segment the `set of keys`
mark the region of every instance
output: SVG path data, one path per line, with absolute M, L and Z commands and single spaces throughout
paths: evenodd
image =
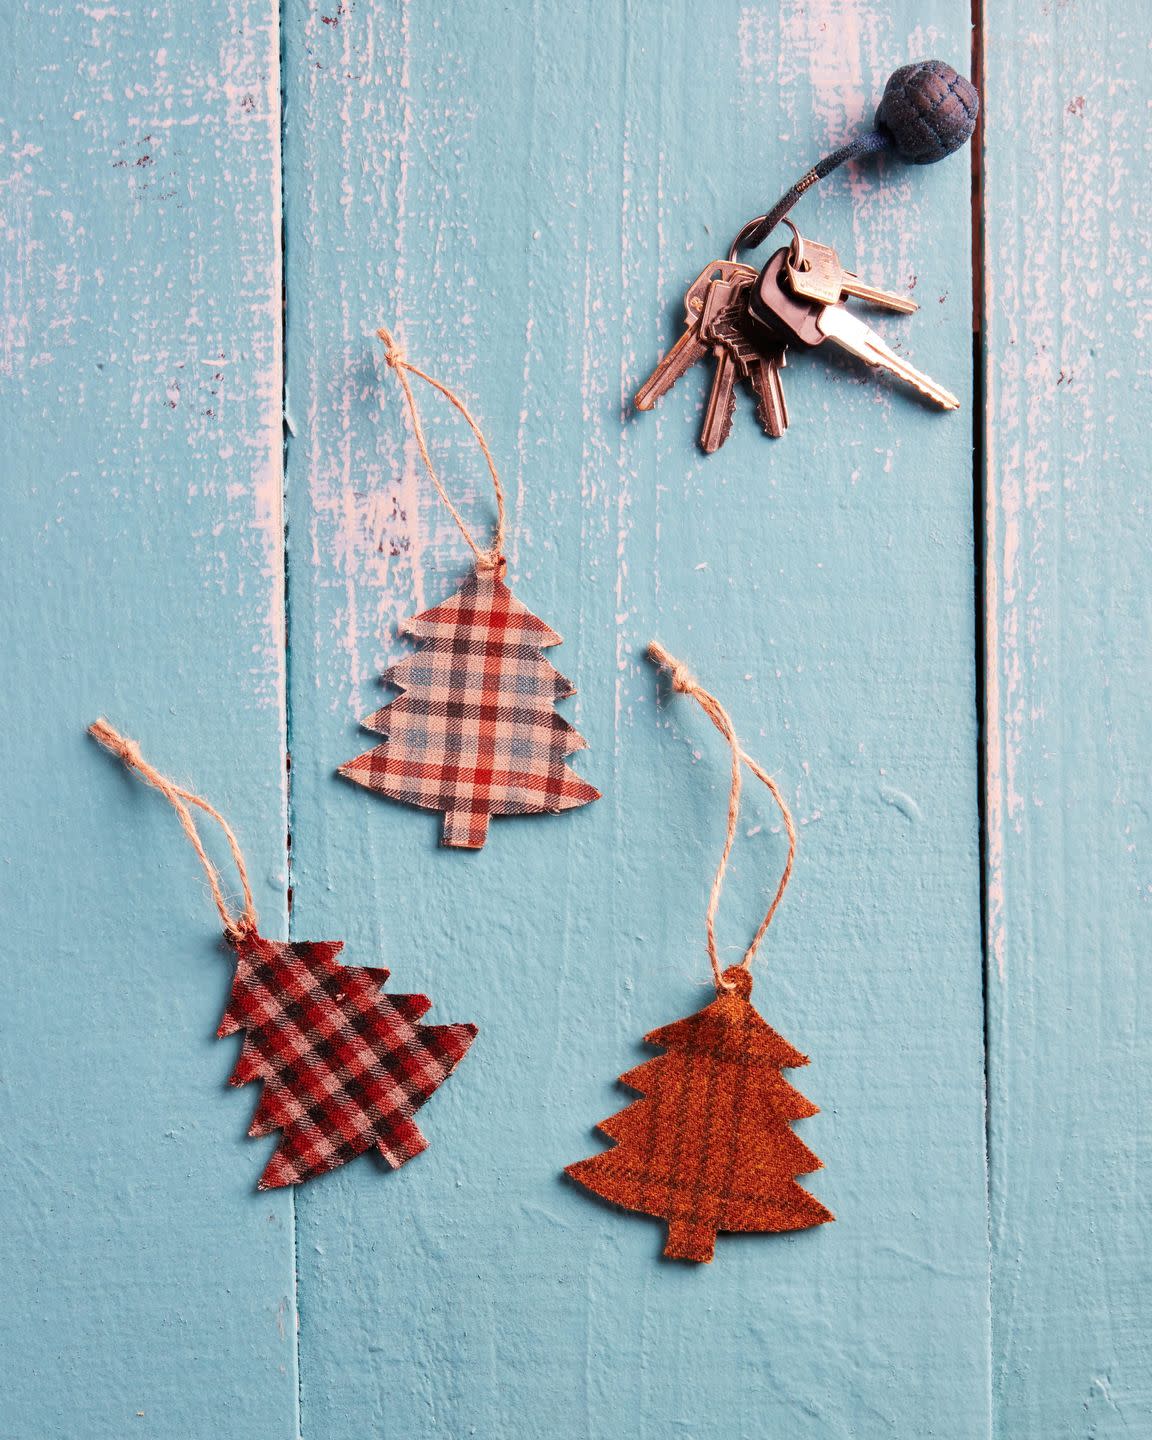
M 757 415 L 765 434 L 778 439 L 789 425 L 781 376 L 789 347 L 812 350 L 828 340 L 871 365 L 887 370 L 944 409 L 959 409 L 959 399 L 899 356 L 878 334 L 845 307 L 844 300 L 854 298 L 896 313 L 911 314 L 919 308 L 912 299 L 865 284 L 842 266 L 834 248 L 806 240 L 788 220 L 793 236 L 791 244 L 776 251 L 760 272 L 733 259 L 710 263 L 687 291 L 685 330 L 634 397 L 637 409 L 648 410 L 697 362 L 712 355 L 715 370 L 700 435 L 700 447 L 709 454 L 721 448 L 731 432 L 738 384 L 745 381 L 755 394 Z

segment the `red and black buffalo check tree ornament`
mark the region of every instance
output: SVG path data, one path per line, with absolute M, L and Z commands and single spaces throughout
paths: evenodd
M 395 370 L 405 395 L 422 459 L 435 487 L 474 553 L 476 567 L 456 594 L 400 626 L 421 648 L 389 669 L 382 678 L 404 693 L 363 720 L 365 727 L 385 737 L 383 742 L 339 768 L 343 776 L 393 799 L 443 813 L 442 844 L 476 850 L 485 844 L 490 816 L 556 813 L 599 799 L 599 792 L 565 763 L 566 757 L 586 746 L 583 738 L 555 709 L 556 702 L 575 694 L 575 687 L 544 657 L 543 650 L 561 643 L 561 637 L 515 598 L 505 582 L 504 538 L 505 505 L 502 485 L 484 437 L 466 408 L 452 392 L 403 358 L 386 330 L 379 331 L 389 365 Z M 486 457 L 496 494 L 498 520 L 491 550 L 480 549 L 443 487 L 432 464 L 407 372 L 417 375 L 449 399 L 466 420 Z
M 381 991 L 389 970 L 337 964 L 342 942 L 286 943 L 267 941 L 252 930 L 234 941 L 236 968 L 230 1000 L 217 1034 L 222 1038 L 244 1031 L 244 1044 L 231 1079 L 233 1086 L 260 1080 L 265 1084 L 248 1134 L 255 1137 L 281 1130 L 282 1138 L 259 1182 L 260 1190 L 295 1184 L 326 1172 L 373 1148 L 395 1169 L 428 1146 L 413 1117 L 462 1059 L 477 1034 L 475 1024 L 420 1025 L 432 1002 L 424 995 L 385 995 Z
M 775 782 L 740 746 L 726 710 L 675 660 L 654 643 L 649 657 L 669 671 L 674 690 L 694 696 L 729 744 L 732 760 L 726 839 L 706 914 L 707 947 L 718 998 L 698 1013 L 649 1033 L 644 1039 L 666 1051 L 620 1077 L 644 1097 L 597 1126 L 616 1146 L 565 1168 L 570 1176 L 612 1203 L 666 1220 L 668 1229 L 665 1257 L 698 1262 L 712 1261 L 717 1232 L 776 1232 L 809 1228 L 835 1217 L 794 1178 L 821 1168 L 821 1163 L 790 1126 L 819 1112 L 780 1072 L 809 1061 L 762 1019 L 750 1002 L 751 962 L 780 902 L 791 875 L 796 839 L 792 816 Z M 744 764 L 768 787 L 781 812 L 788 839 L 788 858 L 771 905 L 741 963 L 722 970 L 715 935 L 715 917 L 736 830 Z
M 371 1149 L 396 1169 L 428 1145 L 413 1118 L 467 1052 L 478 1030 L 473 1024 L 420 1025 L 432 1002 L 425 996 L 385 994 L 381 989 L 390 976 L 387 969 L 345 966 L 336 961 L 343 943 L 276 942 L 260 936 L 243 854 L 229 824 L 207 801 L 170 781 L 143 759 L 137 745 L 100 719 L 89 733 L 170 801 L 200 860 L 237 963 L 230 998 L 218 1031 L 219 1038 L 243 1032 L 244 1040 L 230 1083 L 264 1082 L 249 1133 L 255 1137 L 281 1131 L 281 1139 L 258 1184 L 261 1190 L 295 1184 L 327 1172 Z M 243 911 L 234 915 L 198 832 L 192 808 L 208 814 L 221 826 L 236 866 L 244 898 Z

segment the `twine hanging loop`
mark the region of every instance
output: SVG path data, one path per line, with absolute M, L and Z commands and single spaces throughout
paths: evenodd
M 382 326 L 376 333 L 385 346 L 385 361 L 396 374 L 405 397 L 422 462 L 433 485 L 473 553 L 479 570 L 501 570 L 504 565 L 504 549 L 506 522 L 506 505 L 503 485 L 483 432 L 465 405 L 452 390 L 410 362 L 392 334 Z M 460 513 L 448 494 L 432 462 L 418 407 L 408 378 L 409 374 L 415 375 L 446 398 L 463 417 L 473 434 L 484 456 L 492 481 L 496 499 L 497 519 L 491 546 L 487 551 L 479 546 Z
M 647 652 L 649 659 L 667 672 L 673 690 L 695 699 L 727 742 L 732 756 L 725 840 L 719 864 L 711 887 L 706 914 L 707 950 L 717 991 L 736 991 L 746 997 L 751 987 L 750 966 L 781 901 L 792 874 L 796 848 L 796 830 L 791 812 L 776 782 L 740 745 L 730 717 L 721 703 L 699 683 L 689 669 L 653 640 Z M 716 938 L 715 921 L 736 833 L 742 788 L 742 768 L 744 764 L 767 787 L 781 814 L 788 840 L 786 862 L 773 899 L 739 965 L 725 970 L 721 963 Z
M 175 784 L 144 759 L 136 742 L 120 734 L 102 717 L 88 727 L 88 733 L 148 784 L 157 789 L 172 806 L 202 865 L 227 938 L 234 945 L 257 933 L 257 918 L 246 865 L 234 832 L 220 813 L 203 798 Z M 233 914 L 223 889 L 218 871 L 206 851 L 190 807 L 195 807 L 215 820 L 223 832 L 229 846 L 240 882 L 244 903 L 242 912 Z

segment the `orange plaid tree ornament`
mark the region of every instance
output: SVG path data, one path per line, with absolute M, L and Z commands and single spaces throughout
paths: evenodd
M 490 815 L 557 813 L 599 799 L 599 793 L 564 762 L 587 742 L 554 708 L 556 702 L 575 693 L 575 687 L 542 655 L 546 648 L 560 644 L 562 638 L 514 597 L 504 580 L 505 501 L 502 483 L 483 434 L 463 403 L 446 387 L 404 359 L 387 330 L 379 330 L 388 363 L 396 372 L 406 399 L 422 460 L 435 488 L 473 552 L 476 567 L 459 591 L 438 605 L 406 621 L 400 629 L 421 644 L 419 650 L 387 670 L 382 678 L 404 693 L 363 720 L 364 727 L 386 737 L 382 743 L 340 767 L 341 774 L 364 787 L 411 805 L 443 812 L 442 844 L 475 850 L 485 845 Z M 491 550 L 481 550 L 443 486 L 431 460 L 407 372 L 413 373 L 446 397 L 467 421 L 487 461 L 497 501 L 497 522 Z
M 707 945 L 718 998 L 698 1013 L 647 1034 L 646 1041 L 667 1051 L 619 1077 L 644 1097 L 597 1126 L 616 1146 L 565 1168 L 570 1176 L 608 1201 L 667 1221 L 665 1257 L 700 1262 L 712 1261 L 717 1231 L 794 1231 L 831 1221 L 835 1216 L 794 1178 L 821 1168 L 821 1162 L 791 1129 L 791 1122 L 818 1114 L 817 1108 L 780 1075 L 781 1070 L 805 1065 L 809 1061 L 761 1018 L 750 1002 L 752 960 L 789 882 L 795 851 L 795 829 L 789 809 L 773 779 L 741 749 L 726 710 L 677 662 L 655 643 L 648 655 L 670 671 L 673 688 L 696 698 L 730 745 L 732 760 L 727 836 L 707 909 Z M 722 970 L 715 937 L 715 916 L 736 829 L 744 764 L 769 788 L 782 814 L 789 843 L 787 862 L 772 903 L 741 963 Z

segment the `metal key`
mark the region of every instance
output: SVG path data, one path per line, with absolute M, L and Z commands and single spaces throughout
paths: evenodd
M 823 306 L 817 318 L 817 324 L 824 338 L 832 340 L 842 348 L 869 364 L 883 368 L 896 375 L 942 408 L 952 410 L 960 408 L 960 401 L 950 392 L 905 360 L 865 323 L 840 305 Z
M 735 384 L 739 373 L 735 357 L 725 345 L 719 344 L 714 347 L 716 363 L 713 380 L 704 414 L 699 441 L 701 448 L 708 454 L 714 453 L 725 443 L 731 431 L 735 406 Z
M 757 416 L 766 434 L 773 438 L 780 438 L 788 427 L 788 413 L 779 371 L 785 364 L 786 346 L 775 341 L 757 346 L 749 338 L 742 322 L 747 292 L 751 282 L 744 282 L 733 288 L 732 297 L 718 316 L 705 316 L 702 322 L 702 332 L 715 343 L 723 345 L 733 357 L 739 376 L 751 384 L 757 399 Z
M 745 294 L 754 277 L 738 272 L 728 277 L 711 279 L 700 314 L 699 334 L 701 339 L 711 347 L 715 361 L 713 380 L 703 418 L 699 442 L 705 453 L 715 453 L 729 438 L 734 415 L 736 382 L 747 373 L 745 358 L 739 345 L 730 344 L 724 333 L 727 317 L 743 308 Z M 740 334 L 738 340 L 746 344 Z
M 690 286 L 685 297 L 685 331 L 661 359 L 652 373 L 636 393 L 634 403 L 638 410 L 650 410 L 693 365 L 707 356 L 712 346 L 700 335 L 700 321 L 709 290 L 714 281 L 725 282 L 740 276 L 752 281 L 756 272 L 749 267 L 736 262 L 716 260 L 710 263 Z
M 847 297 L 857 298 L 896 313 L 913 314 L 919 309 L 918 304 L 911 299 L 861 282 L 855 274 L 844 269 L 834 248 L 807 239 L 794 230 L 794 237 L 785 271 L 789 287 L 797 297 L 829 305 L 837 304 Z
M 849 352 L 871 364 L 888 370 L 911 385 L 927 398 L 946 409 L 958 409 L 960 404 L 957 398 L 899 356 L 869 327 L 838 304 L 824 304 L 795 296 L 781 283 L 789 255 L 788 248 L 782 248 L 772 256 L 747 294 L 746 324 L 750 337 L 765 333 L 770 337 L 813 349 L 829 338 Z
M 729 436 L 735 401 L 734 391 L 737 378 L 750 382 L 757 398 L 757 415 L 764 430 L 773 438 L 779 438 L 787 428 L 788 414 L 779 372 L 784 360 L 785 346 L 774 341 L 766 347 L 758 347 L 750 340 L 742 323 L 747 293 L 755 278 L 742 273 L 726 281 L 714 281 L 709 290 L 701 316 L 700 335 L 712 344 L 719 360 L 721 350 L 726 351 L 735 373 L 730 382 L 726 367 L 716 376 L 700 441 L 706 452 L 713 453 Z
M 756 396 L 758 418 L 766 434 L 773 438 L 780 438 L 788 428 L 789 416 L 780 372 L 786 365 L 786 346 L 780 345 L 771 353 L 761 353 L 748 374 Z

